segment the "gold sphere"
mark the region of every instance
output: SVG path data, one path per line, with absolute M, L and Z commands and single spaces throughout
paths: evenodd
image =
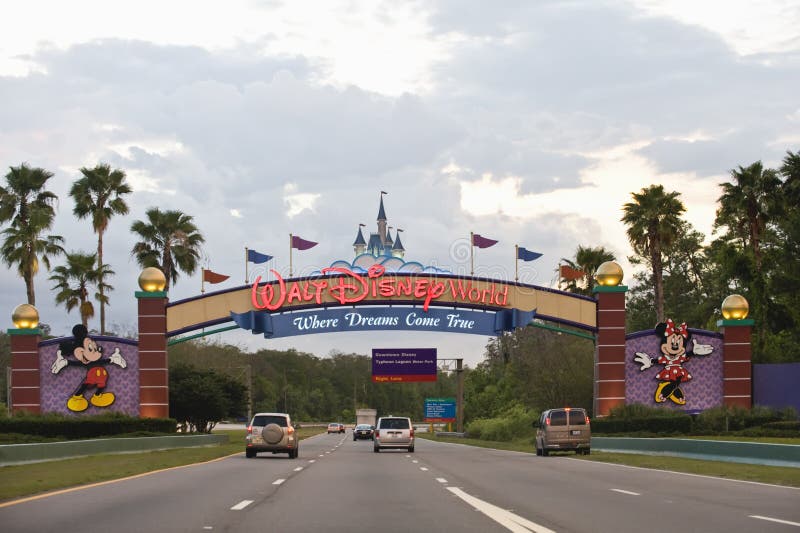
M 620 284 L 623 278 L 623 271 L 620 265 L 613 261 L 608 261 L 601 264 L 596 271 L 594 275 L 594 278 L 597 283 L 602 286 L 616 286 Z
M 36 329 L 39 323 L 39 314 L 37 309 L 33 305 L 27 304 L 21 304 L 15 308 L 12 314 L 12 321 L 16 328 L 21 329 Z
M 139 276 L 138 282 L 141 289 L 146 292 L 156 292 L 163 291 L 166 285 L 166 278 L 163 272 L 156 267 L 146 267 Z
M 726 297 L 722 303 L 721 310 L 724 319 L 729 320 L 743 320 L 748 316 L 749 310 L 749 305 L 746 299 L 742 296 L 738 294 L 733 294 Z

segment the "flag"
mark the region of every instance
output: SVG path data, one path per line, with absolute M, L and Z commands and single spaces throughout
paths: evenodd
M 542 256 L 543 254 L 527 250 L 526 248 L 522 247 L 518 247 L 517 255 L 517 259 L 525 261 L 532 261 Z
M 219 283 L 227 280 L 230 276 L 225 275 L 216 273 L 208 269 L 203 269 L 203 282 L 207 282 L 213 284 Z
M 248 253 L 247 260 L 256 264 L 261 264 L 273 259 L 273 256 L 263 254 L 249 248 Z
M 478 234 L 473 234 L 472 239 L 472 245 L 481 248 L 486 248 L 490 247 L 494 245 L 499 241 L 483 237 Z
M 559 265 L 559 273 L 560 277 L 568 281 L 580 279 L 586 275 L 584 271 L 576 269 L 566 265 Z
M 297 236 L 292 236 L 291 245 L 292 248 L 300 250 L 306 250 L 311 248 L 317 245 L 317 242 L 309 241 L 301 238 Z

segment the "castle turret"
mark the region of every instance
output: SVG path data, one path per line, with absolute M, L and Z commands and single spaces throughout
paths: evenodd
M 380 238 L 381 243 L 385 245 L 386 244 L 387 228 L 387 220 L 384 207 L 383 200 L 383 195 L 387 193 L 381 191 L 379 210 L 377 219 L 378 227 L 378 234 Z
M 403 258 L 405 250 L 403 246 L 400 238 L 400 234 L 403 230 L 398 228 L 397 231 L 395 240 L 392 248 L 391 255 L 395 257 Z
M 366 226 L 363 224 L 359 224 L 358 234 L 353 244 L 355 254 L 359 255 L 364 253 L 366 249 L 366 242 L 361 231 L 361 227 Z

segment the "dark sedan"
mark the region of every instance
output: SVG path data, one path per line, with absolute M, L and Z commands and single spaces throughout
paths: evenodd
M 367 439 L 374 440 L 374 430 L 373 426 L 366 424 L 359 424 L 354 428 L 353 433 L 353 440 L 363 439 Z

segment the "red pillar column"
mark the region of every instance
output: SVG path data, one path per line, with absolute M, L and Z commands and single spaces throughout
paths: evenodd
M 752 368 L 751 335 L 754 319 L 744 319 L 736 320 L 724 319 L 717 322 L 718 327 L 723 335 L 723 401 L 725 406 L 738 406 L 748 409 L 752 408 Z
M 40 397 L 39 343 L 41 339 L 41 330 L 37 328 L 31 329 L 7 329 L 10 340 L 11 360 L 10 395 L 9 402 L 12 413 L 24 411 L 35 413 L 41 413 Z
M 625 376 L 625 294 L 628 287 L 621 285 L 615 286 L 596 286 L 593 290 L 597 298 L 597 324 L 598 328 L 596 342 L 594 376 L 595 380 L 593 416 L 607 416 L 613 407 L 625 404 L 626 395 Z
M 139 390 L 140 416 L 150 418 L 169 418 L 169 409 L 168 369 L 166 335 L 166 305 L 168 301 L 166 292 L 162 291 L 145 292 L 137 290 L 136 295 L 138 301 L 139 355 Z

